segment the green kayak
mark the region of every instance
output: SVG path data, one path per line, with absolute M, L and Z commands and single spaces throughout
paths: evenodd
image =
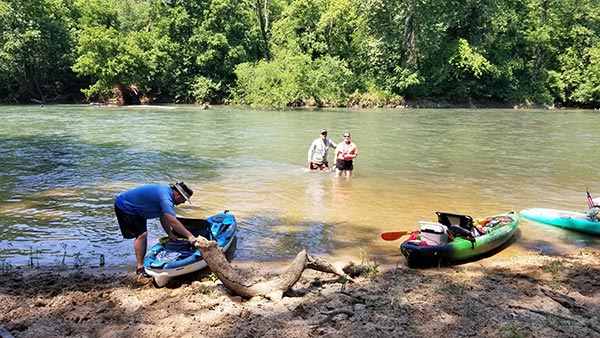
M 438 222 L 421 222 L 421 230 L 413 233 L 410 238 L 401 244 L 401 251 L 406 258 L 409 267 L 428 267 L 449 264 L 457 264 L 485 257 L 493 253 L 512 238 L 520 222 L 519 214 L 513 212 L 480 218 L 474 220 L 468 215 L 457 214 L 441 212 L 437 212 Z

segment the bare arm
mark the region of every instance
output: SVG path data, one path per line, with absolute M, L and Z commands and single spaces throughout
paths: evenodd
M 357 157 L 358 152 L 357 151 L 357 147 L 355 146 L 354 145 L 353 149 L 349 150 L 351 151 L 347 153 L 344 153 L 344 160 L 352 160 Z
M 173 230 L 179 233 L 184 235 L 192 244 L 196 241 L 196 237 L 186 229 L 183 225 L 175 216 L 167 214 L 163 214 L 160 218 L 161 225 L 167 234 L 171 239 L 176 239 L 175 235 L 173 234 Z

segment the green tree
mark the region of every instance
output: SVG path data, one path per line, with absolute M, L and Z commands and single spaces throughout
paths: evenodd
M 88 97 L 122 94 L 126 102 L 141 98 L 173 100 L 177 102 L 191 102 L 215 99 L 219 101 L 226 97 L 234 78 L 234 69 L 237 64 L 255 58 L 260 52 L 260 29 L 251 27 L 252 12 L 244 2 L 240 3 L 223 0 L 190 1 L 136 0 L 98 0 L 88 1 L 80 0 L 78 4 L 81 12 L 78 51 L 80 55 L 73 69 L 78 73 L 93 78 L 95 83 L 84 91 Z
M 573 65 L 568 72 L 565 73 L 565 77 L 569 82 L 577 85 L 570 94 L 569 98 L 578 103 L 586 105 L 598 106 L 600 103 L 600 42 L 597 45 L 591 48 L 587 48 L 582 60 L 584 65 Z M 572 62 L 575 58 L 569 58 Z
M 247 6 L 253 11 L 255 20 L 256 21 L 250 20 L 252 26 L 259 27 L 262 44 L 261 53 L 268 62 L 271 58 L 271 31 L 273 22 L 278 20 L 282 11 L 282 6 L 284 6 L 284 0 L 246 0 Z
M 554 54 L 554 63 L 552 69 L 559 73 L 560 77 L 555 86 L 562 90 L 561 95 L 554 95 L 559 99 L 564 98 L 566 103 L 598 107 L 600 103 L 600 99 L 597 88 L 600 87 L 600 79 L 598 75 L 598 58 L 600 39 L 600 8 L 597 0 L 586 0 L 575 2 L 565 0 L 557 1 L 553 17 L 556 22 L 551 36 Z
M 263 60 L 256 63 L 245 63 L 238 65 L 236 72 L 237 78 L 236 89 L 233 93 L 233 102 L 241 104 L 247 104 L 280 108 L 305 105 L 318 106 L 345 106 L 348 99 L 348 83 L 352 76 L 344 61 L 327 56 L 314 60 L 305 54 L 294 54 L 281 51 L 270 61 Z
M 211 98 L 219 103 L 229 96 L 229 91 L 235 80 L 234 70 L 237 65 L 250 60 L 257 60 L 263 53 L 261 36 L 259 27 L 251 24 L 254 18 L 252 10 L 246 2 L 232 2 L 228 0 L 209 0 L 202 6 L 194 6 L 188 5 L 184 8 L 192 19 L 188 27 L 189 34 L 182 36 L 187 41 L 180 45 L 179 52 L 183 58 L 178 58 L 176 73 L 185 74 L 181 78 L 180 87 L 194 88 L 194 90 L 180 91 L 179 95 L 186 95 L 185 100 L 203 101 Z
M 244 63 L 237 68 L 237 89 L 234 94 L 234 102 L 264 105 L 271 105 L 279 107 L 303 105 L 332 106 L 346 105 L 349 93 L 354 90 L 356 82 L 346 59 L 353 55 L 355 23 L 358 18 L 355 5 L 350 0 L 293 0 L 284 8 L 279 20 L 273 24 L 271 43 L 273 59 L 252 63 Z
M 505 78 L 508 73 L 504 67 L 514 53 L 510 51 L 518 41 L 510 30 L 511 25 L 518 21 L 513 8 L 518 3 L 506 2 L 490 2 L 478 0 L 455 0 L 451 1 L 435 1 L 414 6 L 416 21 L 416 35 L 418 55 L 418 70 L 424 79 L 413 92 L 418 96 L 429 96 L 457 102 L 464 102 L 468 100 L 494 100 L 503 101 L 510 93 L 499 91 L 502 83 L 511 83 Z M 512 35 L 513 41 L 508 37 Z
M 71 3 L 67 0 L 11 0 L 9 1 L 0 1 L 0 55 L 0 100 L 22 102 L 37 101 L 35 102 L 63 101 L 72 99 L 71 95 L 78 84 L 69 68 L 73 61 L 73 41 L 70 31 L 74 14 L 71 10 Z
M 73 67 L 74 71 L 81 75 L 90 77 L 94 81 L 91 86 L 83 91 L 88 98 L 99 97 L 117 96 L 122 98 L 124 102 L 135 102 L 157 90 L 157 79 L 161 78 L 162 67 L 169 64 L 168 51 L 170 47 L 168 39 L 157 30 L 152 29 L 153 20 L 150 16 L 149 5 L 147 1 L 121 0 L 78 0 L 76 4 L 81 14 L 79 22 L 78 45 L 78 52 L 79 56 Z

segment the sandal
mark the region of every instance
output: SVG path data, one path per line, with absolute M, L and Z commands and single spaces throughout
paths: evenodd
M 142 277 L 148 278 L 152 277 L 146 272 L 144 267 L 141 267 L 136 269 L 136 275 L 138 275 Z

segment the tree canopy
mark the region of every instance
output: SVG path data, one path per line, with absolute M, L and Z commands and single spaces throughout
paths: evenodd
M 125 103 L 152 102 L 202 102 L 250 104 L 277 107 L 304 106 L 398 106 L 407 100 L 436 100 L 455 103 L 477 103 L 600 107 L 600 8 L 598 0 L 502 0 L 493 2 L 480 0 L 198 0 L 0 0 L 0 100 L 6 102 L 42 102 L 119 101 Z

